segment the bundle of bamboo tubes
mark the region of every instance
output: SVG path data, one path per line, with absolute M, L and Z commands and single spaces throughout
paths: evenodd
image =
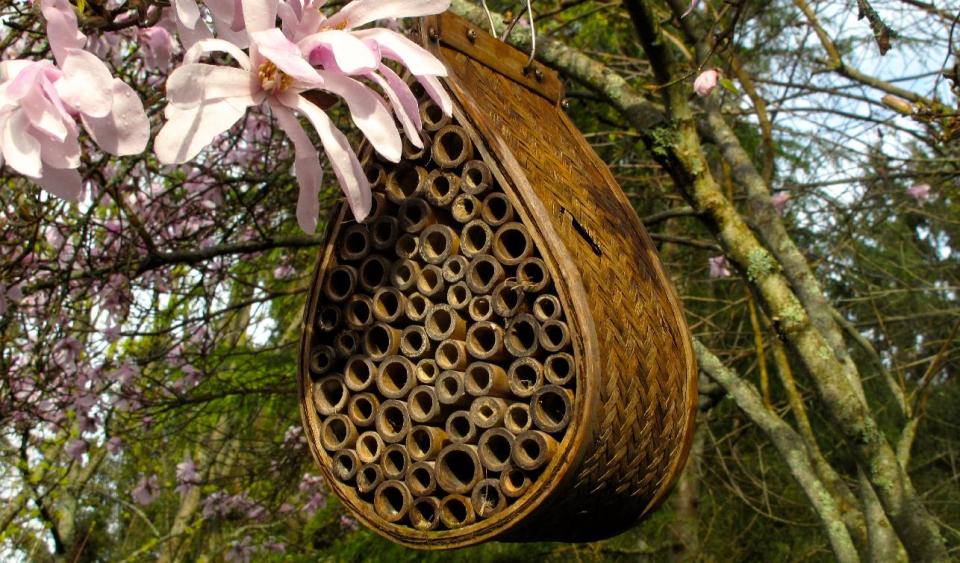
M 420 112 L 426 131 L 423 150 L 407 142 L 404 161 L 396 166 L 367 155 L 366 170 L 377 197 L 370 219 L 343 229 L 334 245 L 338 252 L 322 283 L 323 307 L 316 324 L 317 336 L 310 365 L 312 403 L 321 422 L 320 444 L 330 456 L 335 477 L 354 490 L 375 515 L 389 523 L 426 531 L 457 529 L 507 510 L 542 476 L 570 424 L 576 393 L 576 369 L 563 306 L 529 229 L 516 218 L 515 208 L 461 126 L 443 115 L 431 99 L 421 96 Z

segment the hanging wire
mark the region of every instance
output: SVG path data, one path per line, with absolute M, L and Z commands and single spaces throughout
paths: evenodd
M 526 66 L 528 69 L 533 64 L 536 51 L 536 38 L 537 40 L 536 30 L 532 6 L 532 0 L 527 0 L 528 17 L 531 33 L 531 47 L 530 56 Z
M 490 25 L 491 30 L 491 34 L 496 38 L 496 31 L 494 22 L 492 14 L 489 9 L 487 5 L 486 0 L 481 0 L 481 3 L 486 14 Z

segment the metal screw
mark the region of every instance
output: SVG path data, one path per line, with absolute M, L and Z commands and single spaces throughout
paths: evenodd
M 534 72 L 535 79 L 539 82 L 542 82 L 544 78 L 544 75 L 541 69 L 536 69 Z
M 439 34 L 436 28 L 432 27 L 428 29 L 428 35 L 430 39 L 434 42 L 438 42 L 439 40 Z
M 467 32 L 467 36 L 468 40 L 472 43 L 475 43 L 477 39 L 477 34 L 476 30 L 470 28 Z
M 565 110 L 569 109 L 570 103 L 569 98 L 565 98 L 560 101 L 561 108 Z

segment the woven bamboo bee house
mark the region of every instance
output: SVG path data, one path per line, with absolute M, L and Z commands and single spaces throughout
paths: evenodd
M 508 541 L 591 541 L 620 533 L 661 504 L 683 466 L 691 439 L 696 402 L 696 371 L 682 309 L 643 226 L 607 168 L 561 110 L 562 86 L 556 74 L 457 16 L 446 14 L 423 21 L 423 43 L 450 69 L 445 84 L 456 102 L 452 120 L 421 94 L 425 149 L 406 146 L 400 164 L 381 162 L 367 153 L 364 165 L 375 191 L 374 212 L 363 224 L 355 223 L 344 205 L 332 220 L 314 277 L 304 322 L 299 371 L 302 415 L 311 450 L 332 489 L 361 522 L 392 541 L 420 549 L 456 548 L 492 539 Z

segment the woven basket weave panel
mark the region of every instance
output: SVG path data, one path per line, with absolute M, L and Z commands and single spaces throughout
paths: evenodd
M 603 366 L 599 433 L 577 474 L 573 491 L 529 526 L 542 529 L 546 517 L 557 535 L 572 533 L 589 537 L 592 526 L 605 527 L 617 522 L 632 523 L 637 516 L 654 508 L 676 477 L 689 444 L 695 372 L 677 299 L 668 288 L 655 249 L 623 195 L 593 153 L 584 149 L 582 138 L 553 104 L 459 53 L 442 47 L 442 55 L 452 70 L 451 83 L 474 99 L 465 108 L 484 136 L 502 139 L 524 170 L 530 183 L 549 212 L 555 228 L 581 272 L 590 307 L 595 318 Z M 564 506 L 577 507 L 576 512 L 565 511 Z

